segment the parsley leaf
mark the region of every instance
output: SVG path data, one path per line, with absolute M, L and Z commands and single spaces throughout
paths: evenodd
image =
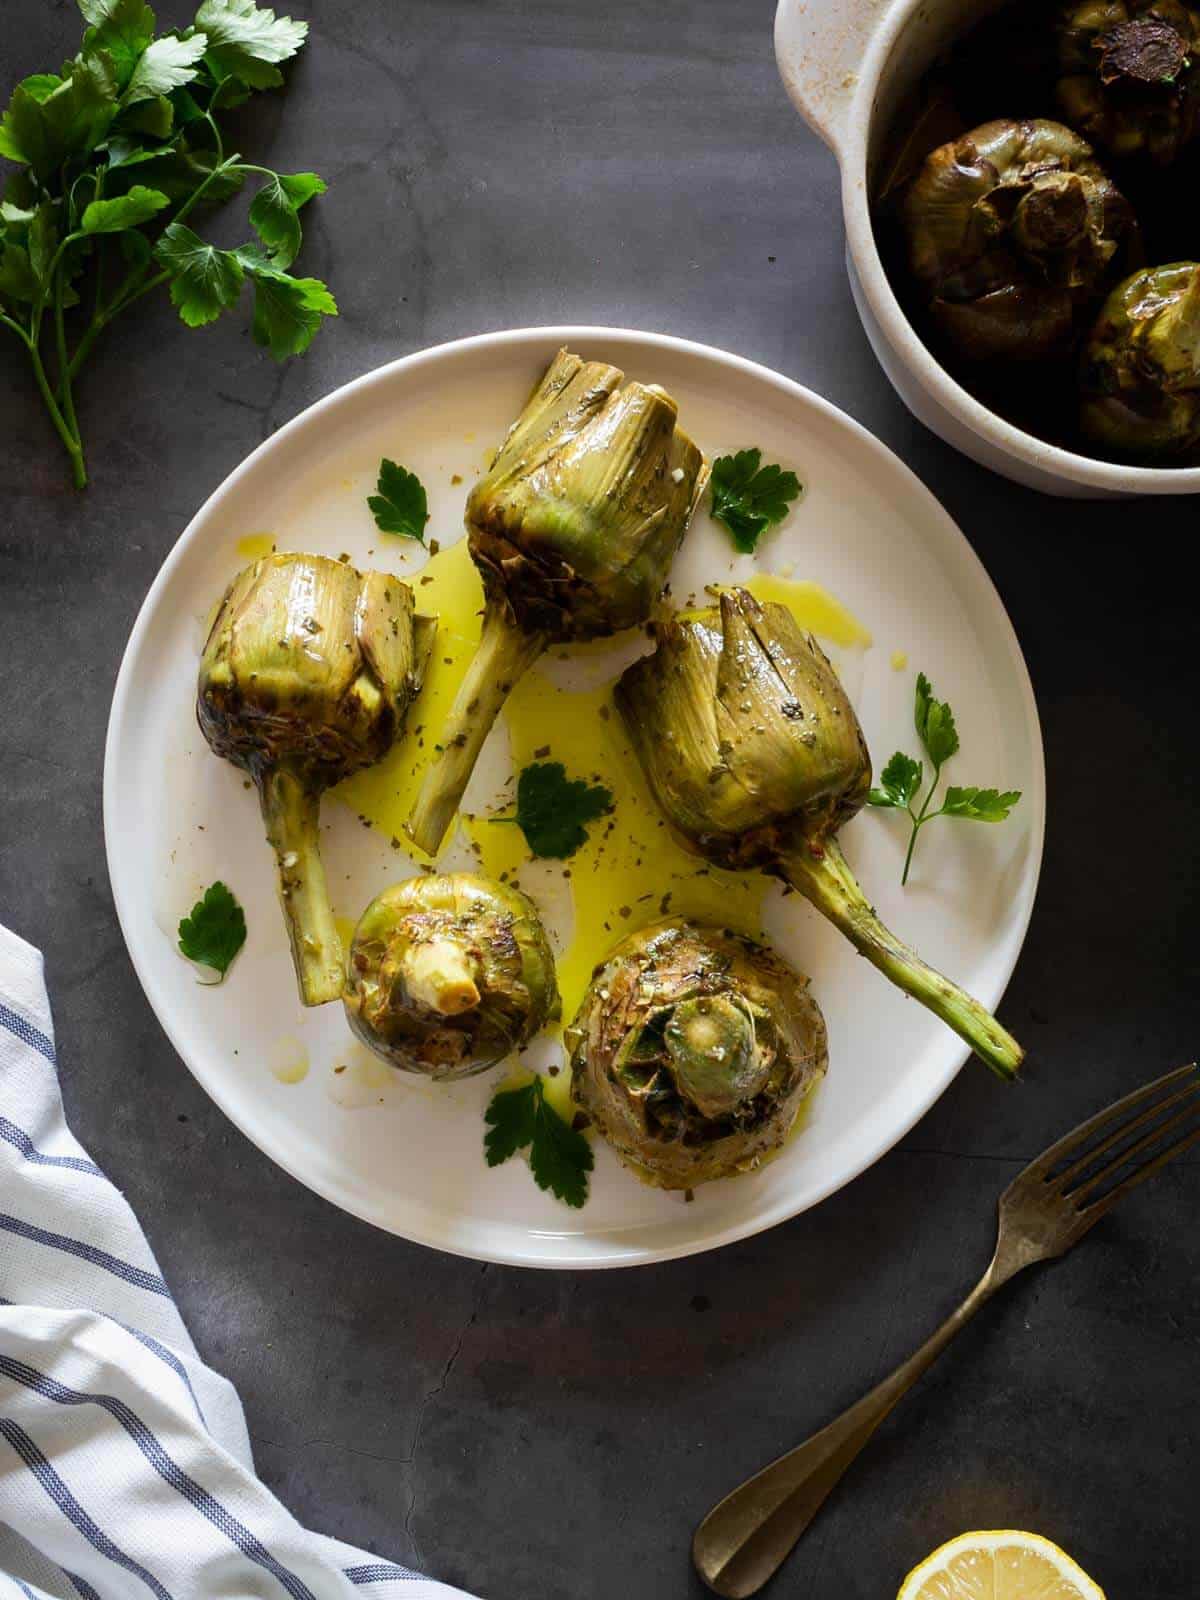
M 1020 791 L 999 791 L 994 788 L 953 787 L 948 786 L 940 814 L 993 823 L 1006 820 L 1012 809 L 1021 797 Z
M 33 302 L 37 294 L 37 283 L 32 270 L 27 249 L 23 245 L 5 240 L 0 251 L 0 296 L 26 303 Z
M 189 916 L 181 920 L 178 927 L 179 950 L 187 959 L 215 970 L 223 977 L 245 942 L 246 924 L 243 909 L 223 882 L 215 881 L 205 892 L 201 900 L 194 905 Z
M 927 677 L 921 672 L 916 679 L 914 720 L 917 732 L 935 767 L 939 767 L 959 750 L 959 740 L 952 710 L 948 703 L 937 700 Z
M 336 316 L 339 308 L 326 285 L 319 279 L 294 277 L 248 250 L 242 249 L 236 254 L 254 284 L 255 296 L 253 335 L 256 343 L 267 348 L 277 361 L 307 351 L 325 316 Z
M 123 89 L 129 82 L 138 60 L 154 38 L 155 18 L 153 11 L 141 0 L 80 0 L 80 9 L 85 20 L 91 25 L 84 34 L 83 54 L 92 56 L 107 51 L 116 70 L 119 87 Z
M 564 859 L 574 854 L 588 839 L 586 825 L 611 810 L 613 800 L 612 792 L 606 787 L 568 778 L 562 762 L 537 762 L 525 767 L 518 780 L 516 816 L 509 818 L 491 818 L 493 822 L 515 822 L 520 826 L 534 857 Z
M 85 233 L 100 234 L 119 233 L 145 223 L 170 204 L 168 197 L 161 192 L 141 185 L 133 185 L 124 196 L 109 200 L 92 201 L 85 209 L 79 225 Z
M 273 10 L 258 7 L 253 0 L 204 0 L 196 14 L 195 26 L 207 36 L 208 58 L 217 69 L 219 77 L 232 77 L 253 88 L 276 88 L 282 80 L 277 64 L 295 55 L 306 39 L 309 24 L 286 17 L 277 17 Z
M 190 327 L 199 327 L 214 321 L 221 313 L 236 303 L 244 282 L 243 266 L 234 252 L 219 249 L 207 243 L 183 224 L 173 223 L 167 227 L 154 250 L 155 259 L 173 274 L 170 283 L 170 297 L 184 323 Z
M 166 35 L 151 42 L 137 60 L 128 84 L 122 96 L 122 105 L 127 106 L 165 95 L 193 81 L 197 76 L 199 63 L 205 53 L 207 41 L 202 32 L 186 39 Z
M 920 787 L 923 773 L 922 764 L 901 752 L 895 752 L 880 775 L 881 787 L 871 789 L 869 799 L 871 804 L 882 807 L 907 808 Z
M 549 1191 L 570 1207 L 579 1208 L 587 1201 L 589 1188 L 588 1175 L 595 1165 L 591 1146 L 583 1134 L 568 1124 L 546 1101 L 543 1080 L 537 1076 L 527 1085 L 518 1089 L 497 1091 L 484 1114 L 488 1129 L 484 1141 L 487 1163 L 491 1168 L 505 1162 L 519 1150 L 530 1147 L 530 1169 L 539 1188 Z
M 950 704 L 938 701 L 928 678 L 921 672 L 916 679 L 913 723 L 933 766 L 932 781 L 918 810 L 913 807 L 923 779 L 923 764 L 899 750 L 892 756 L 880 776 L 880 786 L 870 789 L 867 802 L 874 807 L 904 810 L 911 820 L 911 830 L 901 881 L 906 885 L 918 835 L 923 826 L 940 815 L 993 823 L 1005 820 L 1021 797 L 1020 792 L 987 788 L 947 786 L 941 807 L 931 810 L 940 782 L 942 765 L 959 751 L 959 737 Z
M 281 268 L 288 268 L 299 253 L 302 241 L 302 232 L 298 212 L 308 200 L 326 191 L 326 183 L 313 172 L 291 175 L 273 174 L 255 197 L 249 212 L 250 222 L 271 255 L 272 263 Z
M 67 64 L 61 79 L 45 73 L 28 78 L 15 88 L 0 124 L 0 155 L 31 166 L 40 180 L 48 186 L 68 159 L 90 153 L 102 140 L 118 111 L 118 85 L 114 66 L 108 54 L 78 58 Z
M 429 519 L 426 492 L 418 476 L 385 457 L 381 462 L 377 482 L 377 493 L 368 497 L 368 505 L 381 532 L 414 539 L 423 544 L 425 526 Z
M 789 504 L 800 495 L 802 486 L 796 475 L 776 464 L 761 466 L 761 452 L 754 448 L 740 451 L 734 455 L 718 457 L 713 463 L 711 474 L 711 508 L 714 519 L 724 524 L 732 535 L 735 548 L 742 553 L 753 553 L 760 536 L 768 526 L 781 522 L 787 514 Z

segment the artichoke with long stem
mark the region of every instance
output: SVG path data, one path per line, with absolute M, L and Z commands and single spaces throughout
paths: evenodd
M 535 906 L 522 892 L 474 874 L 417 876 L 383 891 L 363 913 L 352 942 L 344 1003 L 350 1027 L 365 1044 L 392 1065 L 442 1082 L 480 1073 L 529 1043 L 546 1023 L 561 1014 L 553 957 Z
M 412 840 L 427 854 L 435 855 L 461 799 L 487 734 L 517 680 L 550 644 L 599 638 L 646 622 L 666 582 L 668 571 L 704 485 L 704 457 L 677 425 L 676 403 L 658 386 L 623 381 L 621 370 L 560 350 L 501 446 L 493 464 L 469 494 L 466 516 L 470 553 L 483 578 L 486 598 L 481 642 L 439 740 L 439 755 L 426 776 L 407 827 Z
M 982 1005 L 923 961 L 884 926 L 863 893 L 843 855 L 836 835 L 864 804 L 871 785 L 871 761 L 855 711 L 826 656 L 783 605 L 761 604 L 745 589 L 722 591 L 719 607 L 663 619 L 657 626 L 657 650 L 629 667 L 616 685 L 616 702 L 656 800 L 682 840 L 714 863 L 734 870 L 757 867 L 782 878 L 811 901 L 883 975 L 938 1015 L 1001 1077 L 1013 1078 L 1024 1054 L 1019 1044 Z
M 1039 119 L 992 121 L 931 152 L 906 192 L 901 213 L 907 240 L 910 269 L 941 332 L 970 360 L 1034 362 L 1067 346 L 1085 312 L 1102 291 L 1123 237 L 1132 224 L 1132 211 L 1084 141 L 1063 124 Z
M 627 1165 L 651 1185 L 676 1189 L 750 1170 L 785 1142 L 803 1099 L 828 1068 L 825 1021 L 803 978 L 766 947 L 726 931 L 666 919 L 624 939 L 598 969 L 565 1038 L 571 1053 L 572 1097 Z
M 1169 166 L 1195 137 L 1199 126 L 1197 54 L 1200 50 L 1200 10 L 1179 0 L 1073 0 L 1061 10 L 1057 24 L 1058 66 L 1057 99 L 1064 118 L 1086 138 L 1116 158 L 1146 155 L 1160 166 Z
M 412 590 L 394 577 L 376 572 L 360 573 L 348 564 L 317 555 L 281 552 L 254 562 L 235 577 L 222 599 L 203 650 L 198 677 L 197 716 L 212 750 L 248 772 L 257 785 L 267 836 L 276 854 L 280 893 L 303 1004 L 316 1006 L 340 998 L 344 981 L 343 957 L 320 854 L 320 802 L 323 791 L 349 774 L 384 757 L 400 732 L 408 705 L 416 694 L 437 623 L 414 615 Z
M 1200 263 L 1182 262 L 1137 272 L 1111 293 L 1083 349 L 1080 378 L 1082 394 L 1080 419 L 1083 433 L 1109 455 L 1161 465 L 1190 464 L 1200 452 Z

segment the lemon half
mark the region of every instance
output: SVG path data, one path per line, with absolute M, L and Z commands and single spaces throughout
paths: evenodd
M 1063 1550 L 1040 1535 L 1011 1530 L 966 1533 L 940 1547 L 907 1576 L 897 1600 L 1106 1600 L 1102 1590 Z

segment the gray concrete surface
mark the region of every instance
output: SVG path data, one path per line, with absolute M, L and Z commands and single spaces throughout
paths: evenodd
M 993 1198 L 1020 1161 L 1095 1106 L 1198 1051 L 1196 593 L 1184 575 L 1195 539 L 1196 501 L 1097 507 L 1041 499 L 984 474 L 919 429 L 886 386 L 861 335 L 844 278 L 834 162 L 791 112 L 773 68 L 770 0 L 309 0 L 314 40 L 286 96 L 263 97 L 238 142 L 283 170 L 319 169 L 331 190 L 311 213 L 305 262 L 334 285 L 343 311 L 305 359 L 276 369 L 235 319 L 187 333 L 162 301 L 107 342 L 82 388 L 94 483 L 75 496 L 14 345 L 0 346 L 0 660 L 0 917 L 46 951 L 73 1127 L 136 1205 L 205 1356 L 241 1388 L 264 1477 L 302 1519 L 499 1600 L 662 1600 L 701 1592 L 687 1561 L 692 1524 L 732 1484 L 827 1419 L 905 1354 L 973 1279 L 991 1246 Z M 1026 650 L 1044 721 L 1051 797 L 1045 871 L 1031 933 L 1002 1014 L 1034 1047 L 1026 1083 L 1005 1093 L 973 1066 L 893 1154 L 817 1211 L 748 1244 L 635 1275 L 544 1276 L 444 1258 L 374 1231 L 331 1208 L 277 1170 L 228 1125 L 175 1057 L 142 998 L 116 926 L 103 858 L 99 787 L 108 698 L 129 627 L 158 566 L 192 511 L 249 449 L 316 397 L 390 357 L 477 330 L 548 321 L 613 322 L 691 336 L 772 364 L 837 402 L 899 451 L 960 520 L 998 585 Z M 1144 1191 L 1070 1259 L 1015 1285 L 890 1421 L 777 1584 L 778 1594 L 881 1600 L 935 1543 L 969 1526 L 1028 1525 L 1062 1541 L 1110 1592 L 1172 1600 L 1195 1594 L 1200 1166 L 1193 1161 Z M 0 34 L 5 82 L 53 63 L 76 44 L 79 22 L 69 0 L 6 0 Z

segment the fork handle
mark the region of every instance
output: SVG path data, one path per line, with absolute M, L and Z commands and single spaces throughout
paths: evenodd
M 815 1516 L 823 1502 L 885 1418 L 955 1336 L 1009 1276 L 993 1260 L 981 1280 L 961 1304 L 905 1363 L 818 1433 L 753 1476 L 721 1501 L 701 1522 L 693 1538 L 693 1559 L 698 1573 L 712 1591 L 731 1600 L 740 1600 L 757 1592 L 778 1569 Z

